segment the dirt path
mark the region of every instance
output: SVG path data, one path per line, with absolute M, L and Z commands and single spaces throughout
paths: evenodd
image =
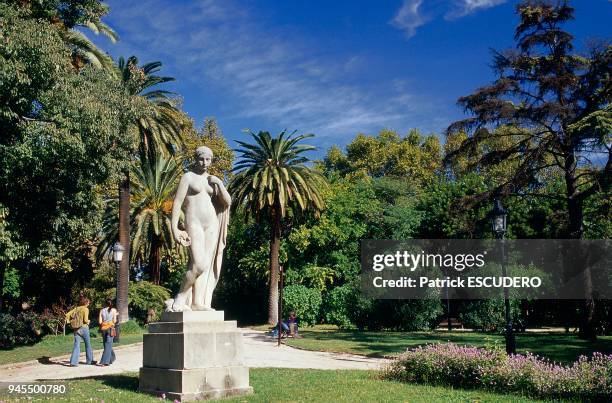
M 376 369 L 389 360 L 354 355 L 300 350 L 284 345 L 277 347 L 276 340 L 266 336 L 263 332 L 244 329 L 244 340 L 245 364 L 250 367 L 308 368 L 315 369 Z M 117 360 L 113 365 L 106 367 L 84 365 L 84 354 L 81 358 L 81 365 L 76 368 L 68 366 L 68 359 L 64 357 L 53 359 L 43 363 L 39 362 L 18 363 L 8 366 L 0 367 L 0 379 L 5 382 L 23 382 L 50 379 L 67 379 L 79 377 L 112 374 L 128 371 L 137 372 L 142 364 L 142 343 L 134 344 L 116 350 Z M 97 351 L 94 355 L 94 360 L 99 360 L 101 353 Z

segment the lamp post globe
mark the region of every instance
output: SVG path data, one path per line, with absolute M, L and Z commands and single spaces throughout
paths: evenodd
M 113 260 L 117 266 L 118 266 L 123 259 L 123 254 L 125 250 L 125 248 L 118 242 L 113 246 L 112 250 L 113 256 Z
M 496 199 L 494 202 L 494 206 L 492 216 L 492 229 L 495 234 L 499 237 L 506 233 L 507 225 L 507 217 L 508 211 L 502 205 L 500 200 Z

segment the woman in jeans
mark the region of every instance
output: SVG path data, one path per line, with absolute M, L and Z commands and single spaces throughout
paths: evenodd
M 99 365 L 107 366 L 113 363 L 116 359 L 115 354 L 112 348 L 113 338 L 117 316 L 117 312 L 115 308 L 113 308 L 111 299 L 106 299 L 106 307 L 100 310 L 99 316 L 98 320 L 100 324 L 100 328 L 103 333 L 103 342 L 104 348 L 102 356 L 100 360 Z
M 90 321 L 88 316 L 89 314 L 88 306 L 90 301 L 86 297 L 81 297 L 79 301 L 79 305 L 66 314 L 66 322 L 70 322 L 75 318 L 79 318 L 77 323 L 81 323 L 81 326 L 77 328 L 73 328 L 74 336 L 74 342 L 73 349 L 70 360 L 70 365 L 74 367 L 78 366 L 80 353 L 80 343 L 81 339 L 84 341 L 86 350 L 86 364 L 93 364 L 93 353 L 90 340 L 90 334 L 88 325 Z

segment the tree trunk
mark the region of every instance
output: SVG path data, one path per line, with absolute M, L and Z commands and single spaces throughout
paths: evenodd
M 583 199 L 580 195 L 577 188 L 577 181 L 575 176 L 576 162 L 574 155 L 571 152 L 565 161 L 565 174 L 566 192 L 568 208 L 568 221 L 567 238 L 572 239 L 582 239 L 583 235 Z M 583 276 L 584 292 L 584 300 L 578 301 L 580 308 L 580 314 L 579 337 L 588 340 L 596 340 L 596 336 L 594 320 L 595 304 L 593 296 L 593 287 L 590 266 L 586 265 L 583 273 L 579 273 Z M 566 266 L 564 269 L 564 275 L 569 279 L 575 275 L 574 271 L 581 264 L 573 264 L 573 259 L 564 259 Z M 581 247 L 577 250 L 572 250 L 573 258 L 583 263 Z
M 160 285 L 160 272 L 161 258 L 160 254 L 162 245 L 160 237 L 154 234 L 152 241 L 151 250 L 149 258 L 149 268 L 151 276 L 151 281 L 153 284 Z
M 130 185 L 129 172 L 126 171 L 124 180 L 120 183 L 119 190 L 119 242 L 125 248 L 117 277 L 117 288 L 116 303 L 118 314 L 118 322 L 121 323 L 128 321 L 128 302 L 130 255 Z
M 276 324 L 278 317 L 278 306 L 279 290 L 278 286 L 279 276 L 279 257 L 281 233 L 281 222 L 280 211 L 273 208 L 271 212 L 271 224 L 270 247 L 270 279 L 269 298 L 268 323 L 272 325 Z
M 0 261 L 0 312 L 2 312 L 4 307 L 4 296 L 3 292 L 4 280 L 6 269 L 7 263 L 3 261 Z

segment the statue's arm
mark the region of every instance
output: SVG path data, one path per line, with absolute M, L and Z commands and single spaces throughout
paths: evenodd
M 173 234 L 175 239 L 180 242 L 179 235 L 184 231 L 180 231 L 178 227 L 182 206 L 188 190 L 189 186 L 189 179 L 187 173 L 181 177 L 173 202 L 171 218 L 171 225 Z
M 211 176 L 211 181 L 216 187 L 217 196 L 219 196 L 219 198 L 223 203 L 225 208 L 229 208 L 231 204 L 231 197 L 228 192 L 225 186 L 224 185 L 222 180 L 214 176 Z
M 223 183 L 221 182 L 219 186 L 218 187 L 220 194 L 221 198 L 225 204 L 226 208 L 229 208 L 231 205 L 231 197 Z

